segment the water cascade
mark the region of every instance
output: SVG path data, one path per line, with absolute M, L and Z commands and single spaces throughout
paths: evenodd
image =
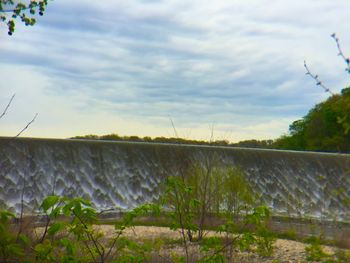
M 350 210 L 348 206 L 350 199 L 350 155 L 307 152 L 284 151 L 226 147 L 217 147 L 147 143 L 44 139 L 18 138 L 14 139 L 2 137 L 0 141 L 0 208 L 6 206 L 18 212 L 20 210 L 22 193 L 26 212 L 35 210 L 45 196 L 52 194 L 88 198 L 100 209 L 116 207 L 123 209 L 129 209 L 142 203 L 154 201 L 159 197 L 162 184 L 167 176 L 174 175 L 190 161 L 200 163 L 211 159 L 221 165 L 238 166 L 242 168 L 250 184 L 260 195 L 265 204 L 271 207 L 276 214 L 321 217 L 331 220 L 335 219 L 350 220 Z

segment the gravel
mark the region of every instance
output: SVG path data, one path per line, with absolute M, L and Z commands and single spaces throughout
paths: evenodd
M 299 262 L 307 262 L 306 257 L 305 248 L 307 244 L 300 242 L 289 240 L 277 239 L 274 246 L 274 252 L 273 256 L 266 258 L 260 257 L 256 252 L 243 252 L 235 251 L 233 262 L 245 263 L 266 262 L 276 263 Z M 179 232 L 170 230 L 171 229 L 164 227 L 140 226 L 136 226 L 132 228 L 125 230 L 123 236 L 138 240 L 168 240 L 181 238 Z M 184 256 L 184 250 L 180 245 L 175 243 L 175 245 L 169 246 L 161 249 L 159 253 L 164 260 L 164 255 L 168 255 L 176 253 Z M 105 233 L 106 237 L 109 238 L 113 236 L 114 231 L 114 227 L 110 225 L 100 225 L 95 227 Z M 325 252 L 333 254 L 336 249 L 328 246 L 323 246 Z M 198 255 L 198 245 L 191 245 L 190 252 Z M 208 232 L 207 236 L 218 235 L 214 232 Z M 158 261 L 151 260 L 153 262 L 165 262 L 160 257 Z

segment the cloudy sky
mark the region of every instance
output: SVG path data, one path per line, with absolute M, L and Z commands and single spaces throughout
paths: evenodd
M 337 55 L 337 49 L 330 35 L 336 31 L 345 53 L 350 55 L 350 1 L 346 0 L 267 0 L 162 0 L 109 0 L 99 1 L 77 0 L 55 0 L 50 3 L 44 16 L 39 18 L 36 26 L 28 28 L 18 23 L 15 34 L 9 38 L 4 24 L 0 25 L 0 112 L 5 107 L 12 95 L 16 96 L 7 114 L 0 121 L 0 136 L 14 136 L 38 112 L 38 117 L 32 125 L 22 136 L 67 138 L 76 135 L 117 133 L 122 135 L 155 136 L 174 136 L 171 119 L 180 137 L 208 140 L 213 129 L 215 139 L 227 139 L 232 141 L 275 138 L 288 131 L 288 124 L 305 115 L 311 107 L 329 96 L 304 74 L 303 61 L 306 60 L 311 70 L 316 73 L 333 92 L 338 92 L 350 82 L 350 75 L 344 72 L 345 64 Z

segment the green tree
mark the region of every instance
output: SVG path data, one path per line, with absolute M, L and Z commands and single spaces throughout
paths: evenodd
M 15 32 L 15 20 L 19 19 L 27 26 L 33 26 L 36 22 L 35 15 L 38 14 L 41 16 L 43 15 L 48 4 L 48 0 L 31 0 L 26 2 L 24 1 L 4 0 L 0 0 L 0 26 L 5 24 L 8 28 L 8 34 L 11 35 Z
M 289 128 L 289 135 L 282 136 L 274 142 L 273 146 L 277 148 L 297 150 L 304 150 L 342 152 L 350 152 L 350 87 L 343 89 L 340 94 L 335 94 L 322 82 L 317 74 L 313 74 L 305 62 L 303 63 L 306 70 L 306 75 L 310 76 L 315 81 L 316 85 L 322 88 L 323 90 L 332 95 L 327 100 L 314 106 L 309 112 L 309 113 L 300 120 L 294 121 Z M 337 46 L 338 54 L 346 64 L 345 72 L 350 73 L 350 58 L 345 55 L 341 47 L 340 41 L 334 32 L 331 36 L 334 40 Z
M 314 106 L 309 112 L 309 113 L 300 120 L 294 121 L 289 128 L 289 135 L 283 136 L 276 140 L 275 145 L 276 148 L 299 150 L 325 151 L 340 152 L 350 152 L 350 87 L 341 90 L 341 94 L 334 94 L 325 101 Z

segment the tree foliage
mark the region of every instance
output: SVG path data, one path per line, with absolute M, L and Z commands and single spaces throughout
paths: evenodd
M 27 2 L 22 1 L 6 0 L 0 0 L 0 24 L 8 26 L 8 34 L 11 35 L 15 32 L 15 25 L 16 19 L 20 19 L 26 26 L 33 26 L 36 22 L 35 15 L 38 14 L 41 16 L 43 15 L 48 4 L 48 0 L 31 0 Z
M 155 143 L 178 144 L 202 145 L 219 146 L 235 147 L 254 148 L 273 148 L 273 140 L 256 140 L 254 139 L 241 141 L 236 143 L 232 143 L 227 140 L 220 140 L 206 141 L 202 140 L 188 139 L 177 137 L 157 137 L 153 138 L 146 136 L 147 137 L 129 136 L 121 136 L 117 134 L 109 134 L 100 136 L 92 134 L 88 135 L 71 137 L 71 139 L 97 140 L 125 141 L 136 142 L 151 142 Z
M 341 94 L 337 94 L 330 97 L 325 101 L 314 106 L 305 117 L 299 120 L 294 121 L 289 128 L 289 135 L 281 136 L 275 143 L 276 148 L 299 150 L 326 151 L 335 152 L 350 152 L 350 87 L 341 90 Z

